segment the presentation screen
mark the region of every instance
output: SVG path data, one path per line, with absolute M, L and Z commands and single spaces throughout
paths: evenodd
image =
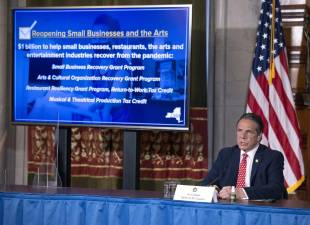
M 17 124 L 44 124 L 70 126 L 92 126 L 115 127 L 134 129 L 155 129 L 188 130 L 189 92 L 189 73 L 191 30 L 191 5 L 164 5 L 158 6 L 96 7 L 62 8 L 23 8 L 13 9 L 13 66 L 12 89 L 12 123 Z

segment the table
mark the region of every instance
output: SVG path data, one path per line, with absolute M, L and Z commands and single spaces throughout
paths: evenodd
M 76 188 L 53 188 L 22 186 L 17 186 L 13 185 L 0 188 L 0 225 L 149 225 L 244 225 L 248 224 L 255 225 L 310 225 L 310 202 L 294 200 L 283 200 L 272 203 L 268 202 L 244 201 L 233 203 L 226 202 L 212 203 L 201 203 L 177 201 L 162 198 L 162 193 L 147 191 L 109 190 L 111 191 Z

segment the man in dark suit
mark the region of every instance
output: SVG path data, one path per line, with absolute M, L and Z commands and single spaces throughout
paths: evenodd
M 283 168 L 284 166 L 284 158 L 281 152 L 271 149 L 264 145 L 260 144 L 262 138 L 263 126 L 262 118 L 253 113 L 246 113 L 241 116 L 237 123 L 237 145 L 231 147 L 225 148 L 220 151 L 217 159 L 203 182 L 204 185 L 217 185 L 220 189 L 219 194 L 219 198 L 229 200 L 232 186 L 236 186 L 236 195 L 237 199 L 276 199 L 287 198 L 287 193 L 284 184 Z

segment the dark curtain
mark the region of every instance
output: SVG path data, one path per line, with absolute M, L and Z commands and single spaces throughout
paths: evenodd
M 139 131 L 140 141 L 139 145 L 140 153 L 140 187 L 144 190 L 162 190 L 163 182 L 170 180 L 175 180 L 185 184 L 197 184 L 203 179 L 207 172 L 207 112 L 206 108 L 192 108 L 190 114 L 190 131 L 186 132 L 166 131 Z M 91 128 L 81 127 L 81 128 L 71 128 L 71 186 L 76 187 L 87 187 L 107 189 L 120 189 L 122 186 L 123 164 L 123 131 L 118 129 L 96 128 Z M 58 133 L 54 127 L 40 126 L 29 126 L 28 131 L 28 169 L 29 185 L 37 180 L 33 179 L 38 173 L 42 173 L 41 168 L 47 165 L 54 166 L 57 153 L 56 150 L 55 135 Z M 52 173 L 51 168 L 48 173 Z

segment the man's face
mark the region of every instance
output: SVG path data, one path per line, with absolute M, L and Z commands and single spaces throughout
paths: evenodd
M 254 121 L 247 119 L 242 119 L 238 122 L 237 127 L 237 143 L 240 149 L 247 152 L 248 151 L 252 149 L 260 142 L 262 134 L 258 134 L 257 130 L 258 126 Z

